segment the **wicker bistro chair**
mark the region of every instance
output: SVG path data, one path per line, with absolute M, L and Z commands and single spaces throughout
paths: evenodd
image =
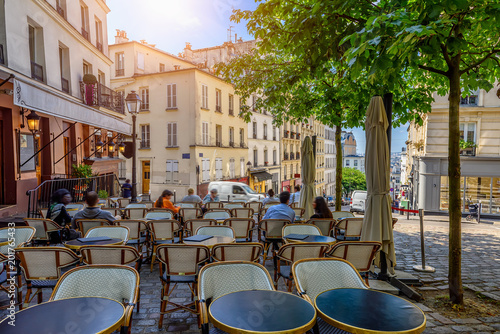
M 59 280 L 51 296 L 50 301 L 68 298 L 79 297 L 98 297 L 109 298 L 123 303 L 125 307 L 125 319 L 121 329 L 121 333 L 126 333 L 130 332 L 130 328 L 134 306 L 137 302 L 139 294 L 139 286 L 140 280 L 139 273 L 132 267 L 121 265 L 89 265 L 74 268 L 65 273 Z
M 358 241 L 360 240 L 363 223 L 363 218 L 344 218 L 339 220 L 334 226 L 334 235 L 335 239 L 342 241 Z
M 142 259 L 142 255 L 134 247 L 122 245 L 87 245 L 80 248 L 80 251 L 82 262 L 90 265 L 97 264 L 101 265 L 108 264 L 125 265 L 134 264 L 135 269 L 140 270 L 140 260 Z
M 142 254 L 144 244 L 146 244 L 147 259 L 149 258 L 148 237 L 147 233 L 148 229 L 145 221 L 141 220 L 116 220 L 115 224 L 119 226 L 125 226 L 129 228 L 130 232 L 129 238 L 126 245 L 136 247 L 137 251 Z
M 85 204 L 77 203 L 71 203 L 67 205 L 66 206 L 66 210 L 69 211 L 79 211 L 84 209 Z
M 59 225 L 53 221 L 49 219 L 37 218 L 25 218 L 24 221 L 26 225 L 31 226 L 35 228 L 35 234 L 33 237 L 33 242 L 39 242 L 44 243 L 48 245 L 50 244 L 50 233 L 58 233 L 64 228 Z
M 147 209 L 147 205 L 143 203 L 132 203 L 128 204 L 125 208 L 126 209 L 133 209 L 138 208 Z
M 263 266 L 267 258 L 267 254 L 272 245 L 271 251 L 273 252 L 279 248 L 279 244 L 283 244 L 282 233 L 283 228 L 286 224 L 290 224 L 290 221 L 286 219 L 264 219 L 259 222 L 258 231 L 259 232 L 258 239 L 259 241 L 263 242 L 264 246 L 263 259 Z
M 158 246 L 156 250 L 156 256 L 161 263 L 160 268 L 160 277 L 162 285 L 161 295 L 160 316 L 158 328 L 162 328 L 164 315 L 167 313 L 182 309 L 193 313 L 198 314 L 197 295 L 198 272 L 201 265 L 210 259 L 210 252 L 207 246 L 199 245 L 169 244 Z M 173 302 L 169 298 L 176 286 L 181 283 L 188 284 L 190 290 L 193 302 L 183 305 Z M 175 307 L 167 310 L 169 304 Z
M 217 225 L 213 226 L 202 226 L 197 229 L 195 233 L 197 235 L 204 235 L 219 236 L 223 236 L 230 237 L 234 239 L 235 237 L 235 233 L 232 227 L 224 225 Z
M 345 218 L 353 218 L 355 217 L 354 214 L 348 211 L 333 211 L 332 213 L 333 219 L 340 220 L 338 219 Z
M 139 207 L 128 207 L 133 204 L 129 204 L 127 208 L 123 209 L 124 215 L 126 218 L 131 219 L 143 219 L 148 211 L 148 210 L 145 206 L 141 208 Z
M 305 210 L 304 208 L 298 207 L 292 207 L 292 210 L 295 212 L 295 216 L 299 218 L 302 218 L 304 214 Z
M 224 208 L 224 204 L 221 202 L 208 202 L 203 205 L 205 205 L 205 209 L 209 210 L 212 209 L 220 209 Z
M 153 267 L 156 259 L 156 248 L 162 244 L 177 243 L 181 240 L 182 234 L 182 228 L 180 222 L 176 220 L 166 219 L 159 220 L 153 220 L 148 222 L 148 227 L 150 231 L 150 237 L 153 249 L 152 250 L 151 269 L 151 273 L 153 271 Z
M 120 218 L 123 214 L 122 210 L 118 208 L 112 207 L 102 207 L 101 210 L 104 211 L 110 212 L 113 216 L 120 216 Z
M 252 218 L 229 218 L 224 221 L 224 225 L 232 227 L 235 233 L 235 242 L 250 242 L 252 239 L 255 222 Z
M 269 202 L 264 205 L 263 208 L 267 208 L 266 209 L 270 207 L 275 205 L 279 205 L 281 203 L 278 201 L 272 201 L 274 202 Z
M 48 208 L 42 208 L 38 209 L 38 214 L 43 218 L 47 218 Z
M 206 265 L 200 270 L 198 287 L 199 307 L 202 333 L 208 333 L 209 320 L 208 319 L 208 302 L 226 294 L 239 291 L 254 290 L 275 290 L 271 277 L 265 267 L 255 262 L 239 261 L 223 261 Z
M 229 202 L 224 204 L 224 208 L 227 209 L 231 210 L 235 208 L 243 208 L 245 203 L 243 202 Z
M 99 226 L 110 226 L 111 224 L 108 220 L 102 219 L 78 219 L 74 221 L 78 230 L 81 232 L 82 236 L 86 235 L 89 229 Z
M 260 211 L 262 208 L 262 202 L 248 202 L 244 204 L 246 208 L 250 208 L 254 210 L 254 215 L 257 214 L 257 221 L 260 221 L 261 217 L 260 215 Z
M 321 235 L 321 230 L 317 226 L 310 224 L 290 224 L 283 226 L 282 234 L 283 236 L 284 237 L 290 234 L 316 235 L 320 236 Z M 295 243 L 291 240 L 285 238 L 285 242 Z
M 194 235 L 197 229 L 202 226 L 217 225 L 218 225 L 216 220 L 212 219 L 208 219 L 198 218 L 199 219 L 194 219 L 186 220 L 184 223 L 184 234 L 185 236 L 189 236 Z
M 202 216 L 203 214 L 201 208 L 193 207 L 194 208 L 189 208 L 185 207 L 187 208 L 181 208 L 179 211 L 179 215 L 185 223 L 187 220 L 196 219 Z
M 231 215 L 230 210 L 226 209 L 211 209 L 204 213 L 203 218 L 205 219 L 209 219 L 224 220 L 231 217 Z
M 331 236 L 333 232 L 333 227 L 337 220 L 328 218 L 323 219 L 319 218 L 312 218 L 305 223 L 310 224 L 317 226 L 320 230 L 322 235 L 327 236 Z
M 154 207 L 154 202 L 150 201 L 143 201 L 140 203 L 145 205 L 147 209 L 150 209 Z
M 291 272 L 291 266 L 297 261 L 302 259 L 323 257 L 325 253 L 331 246 L 327 243 L 295 243 L 291 244 L 286 244 L 280 247 L 279 251 L 276 251 L 274 265 L 274 281 L 275 287 L 277 290 L 279 278 L 282 277 L 286 283 L 288 291 L 292 292 L 292 286 L 293 276 Z
M 143 217 L 139 218 L 140 219 L 150 220 L 167 219 L 174 219 L 174 213 L 172 210 L 163 208 L 152 208 L 147 211 Z
M 370 241 L 345 241 L 336 243 L 327 253 L 325 257 L 331 257 L 344 259 L 353 265 L 359 273 L 365 273 L 365 283 L 369 286 L 368 277 L 368 272 L 370 271 L 374 257 L 382 245 L 380 242 Z
M 259 243 L 251 242 L 246 242 L 244 243 L 223 243 L 214 245 L 211 251 L 211 256 L 214 261 L 243 261 L 258 262 L 260 255 L 263 251 L 263 245 Z
M 85 238 L 97 237 L 101 237 L 105 236 L 105 237 L 121 239 L 124 245 L 127 243 L 130 233 L 129 227 L 123 226 L 97 226 L 89 229 L 85 235 Z
M 118 198 L 118 204 L 120 208 L 125 208 L 130 204 L 131 200 L 130 198 Z
M 368 289 L 359 274 L 353 266 L 348 262 L 342 259 L 330 258 L 311 258 L 309 259 L 303 259 L 296 262 L 292 266 L 292 274 L 294 278 L 296 290 L 298 294 L 309 302 L 314 305 L 314 301 L 319 294 L 325 291 L 338 288 L 355 288 Z M 317 324 L 319 333 L 348 333 L 335 328 L 317 317 Z
M 252 208 L 240 207 L 239 208 L 235 208 L 231 209 L 231 215 L 232 217 L 241 218 L 253 218 L 254 214 L 254 210 Z
M 17 258 L 19 258 L 21 267 L 24 275 L 27 287 L 24 303 L 20 308 L 27 307 L 35 296 L 38 296 L 38 303 L 42 303 L 42 289 L 47 288 L 53 289 L 56 285 L 57 281 L 61 276 L 61 269 L 78 263 L 80 260 L 77 254 L 65 247 L 23 247 L 15 249 Z M 32 289 L 36 289 L 35 293 L 31 296 Z

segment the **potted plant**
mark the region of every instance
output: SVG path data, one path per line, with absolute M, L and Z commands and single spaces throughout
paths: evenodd
M 268 164 L 268 162 L 266 161 L 264 163 L 266 167 Z
M 105 190 L 99 190 L 98 193 L 99 198 L 102 199 L 107 199 L 109 196 L 108 192 Z
M 97 78 L 92 74 L 85 74 L 82 80 L 84 84 L 85 94 L 85 103 L 90 106 L 94 105 L 93 103 L 94 89 L 95 85 L 97 82 Z
M 459 142 L 459 146 L 461 150 L 461 152 L 460 153 L 464 155 L 474 155 L 474 148 L 478 146 L 472 141 L 466 141 L 463 139 L 462 138 Z

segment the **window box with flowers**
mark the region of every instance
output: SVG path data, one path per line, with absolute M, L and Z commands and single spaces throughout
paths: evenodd
M 476 150 L 477 145 L 472 141 L 466 141 L 462 139 L 461 139 L 459 143 L 460 151 L 460 155 L 465 156 L 475 156 Z
M 268 166 L 268 162 L 266 160 L 264 163 L 265 166 Z

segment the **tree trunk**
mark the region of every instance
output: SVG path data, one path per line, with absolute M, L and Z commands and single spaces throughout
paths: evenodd
M 449 133 L 448 156 L 449 196 L 449 292 L 451 302 L 455 304 L 463 304 L 463 293 L 461 273 L 461 231 L 462 205 L 461 201 L 460 180 L 461 177 L 459 143 L 460 138 L 459 123 L 459 107 L 461 90 L 460 89 L 460 75 L 459 71 L 460 65 L 460 53 L 452 59 L 452 64 L 449 68 L 448 76 L 450 84 L 449 105 Z
M 341 134 L 341 128 L 340 123 L 336 127 L 335 137 L 336 155 L 336 175 L 335 194 L 336 198 L 335 205 L 335 211 L 341 211 L 342 199 L 342 157 Z

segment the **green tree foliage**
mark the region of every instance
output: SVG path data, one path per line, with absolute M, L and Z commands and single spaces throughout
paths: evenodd
M 343 192 L 345 197 L 349 197 L 351 193 L 355 190 L 367 190 L 366 185 L 366 178 L 365 174 L 358 170 L 354 168 L 344 167 L 342 170 L 342 186 Z
M 463 293 L 461 275 L 461 225 L 459 131 L 459 117 L 460 95 L 466 96 L 477 89 L 491 90 L 500 77 L 500 63 L 498 59 L 500 55 L 500 4 L 498 0 L 394 0 L 376 2 L 377 11 L 372 12 L 370 17 L 363 24 L 363 28 L 344 38 L 342 42 L 349 47 L 345 59 L 353 76 L 366 75 L 367 82 L 380 82 L 389 84 L 403 80 L 412 82 L 413 87 L 425 87 L 443 95 L 449 94 L 449 116 L 448 173 L 450 182 L 449 189 L 450 198 L 449 283 L 450 298 L 453 303 L 463 304 Z M 354 8 L 365 1 L 347 0 L 344 5 Z

